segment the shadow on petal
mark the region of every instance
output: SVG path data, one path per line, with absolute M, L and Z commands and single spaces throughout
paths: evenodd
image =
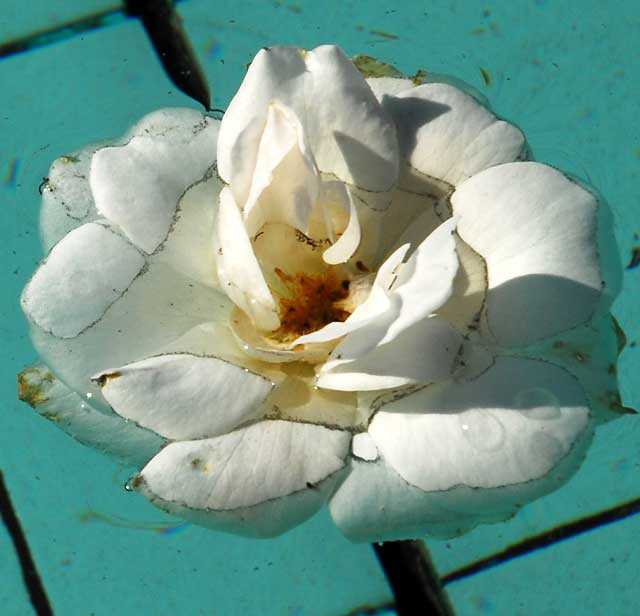
M 451 106 L 415 97 L 409 97 L 403 98 L 384 96 L 381 103 L 383 108 L 391 113 L 394 118 L 402 117 L 405 121 L 397 127 L 401 155 L 409 159 L 417 146 L 416 134 L 418 129 L 451 110 Z M 411 131 L 406 129 L 411 126 Z
M 529 344 L 538 341 L 587 322 L 593 315 L 601 295 L 601 291 L 567 278 L 550 275 L 532 274 L 511 279 L 489 290 L 486 307 L 487 319 L 490 330 L 499 344 L 514 346 Z

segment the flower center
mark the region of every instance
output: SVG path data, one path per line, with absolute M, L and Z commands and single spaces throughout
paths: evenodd
M 291 275 L 276 267 L 274 271 L 286 289 L 287 295 L 282 295 L 279 300 L 279 315 L 281 323 L 280 328 L 269 336 L 281 342 L 288 342 L 300 336 L 317 330 L 334 321 L 345 321 L 350 314 L 345 301 L 349 296 L 350 280 L 344 276 L 340 276 L 333 266 L 317 274 L 310 274 L 301 272 Z

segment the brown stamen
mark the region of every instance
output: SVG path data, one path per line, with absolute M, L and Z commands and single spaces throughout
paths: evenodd
M 311 275 L 304 273 L 288 274 L 280 269 L 275 267 L 275 273 L 287 289 L 288 295 L 279 299 L 279 306 L 280 328 L 273 333 L 273 337 L 281 341 L 291 340 L 319 329 L 332 321 L 344 321 L 351 313 L 339 304 L 349 296 L 350 281 L 339 277 L 333 269 L 328 269 L 322 273 Z

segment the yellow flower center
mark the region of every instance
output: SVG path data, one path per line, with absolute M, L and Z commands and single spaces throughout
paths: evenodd
M 280 342 L 288 342 L 298 337 L 315 331 L 334 321 L 344 321 L 350 314 L 345 301 L 349 297 L 350 280 L 344 276 L 340 276 L 333 266 L 317 274 L 309 274 L 301 272 L 291 275 L 286 273 L 279 268 L 275 268 L 275 272 L 287 291 L 287 296 L 281 296 L 279 300 L 279 314 L 281 325 L 271 336 Z

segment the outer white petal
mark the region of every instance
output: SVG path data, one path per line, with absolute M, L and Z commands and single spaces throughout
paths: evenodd
M 337 46 L 325 45 L 316 48 L 306 55 L 307 69 L 310 73 L 311 88 L 306 93 L 307 117 L 307 130 L 317 163 L 321 171 L 335 174 L 339 179 L 371 191 L 383 191 L 392 188 L 397 178 L 398 170 L 398 150 L 396 129 L 386 112 L 381 108 L 367 84 L 349 58 Z
M 523 505 L 556 489 L 576 471 L 577 461 L 569 456 L 561 461 L 552 474 L 541 481 L 533 481 L 505 487 L 479 489 L 460 486 L 444 491 L 426 492 L 406 482 L 382 458 L 369 462 L 353 459 L 349 466 L 349 473 L 331 498 L 329 504 L 330 511 L 336 525 L 353 542 L 370 542 L 422 538 L 426 535 L 442 538 L 456 537 L 483 523 L 495 523 L 512 517 Z
M 250 65 L 240 88 L 228 106 L 221 124 L 218 142 L 218 171 L 222 179 L 233 186 L 235 199 L 239 203 L 245 203 L 248 197 L 257 160 L 259 143 L 266 121 L 268 108 L 271 102 L 276 100 L 293 109 L 299 117 L 298 110 L 301 106 L 307 77 L 303 51 L 293 47 L 277 46 L 260 50 Z
M 446 493 L 428 493 L 408 484 L 382 459 L 369 462 L 352 460 L 349 467 L 349 473 L 329 502 L 329 509 L 335 524 L 352 542 L 372 542 L 422 538 L 426 535 L 454 536 L 463 532 L 483 520 L 483 510 L 467 516 L 467 521 L 455 511 L 446 507 Z
M 621 398 L 618 380 L 618 359 L 626 344 L 625 336 L 614 318 L 609 314 L 605 314 L 583 326 L 570 330 L 536 345 L 527 348 L 526 355 L 534 355 L 563 366 L 579 380 L 588 397 L 595 419 L 599 423 L 613 419 L 625 413 L 635 413 L 633 409 L 624 406 Z
M 598 258 L 597 225 L 597 203 L 594 196 L 553 168 L 537 163 L 524 162 L 495 166 L 480 173 L 461 185 L 454 193 L 451 200 L 455 215 L 459 217 L 458 234 L 487 261 L 488 289 L 486 312 L 489 330 L 500 345 L 520 345 L 539 340 L 588 321 L 591 317 L 599 300 L 603 283 Z
M 99 388 L 89 380 L 93 375 L 110 367 L 123 365 L 165 351 L 166 347 L 198 325 L 211 321 L 218 323 L 226 319 L 230 309 L 230 303 L 224 295 L 179 274 L 165 264 L 152 262 L 138 274 L 131 284 L 100 318 L 74 338 L 59 338 L 34 325 L 30 330 L 35 348 L 46 363 L 53 368 L 58 378 L 75 391 L 93 394 L 93 404 L 108 410 Z M 70 312 L 78 301 L 71 294 L 68 298 Z M 208 352 L 218 355 L 219 351 L 215 347 L 216 337 Z M 190 352 L 191 348 L 181 347 L 179 351 Z
M 324 172 L 335 174 L 339 179 L 370 190 L 386 190 L 396 182 L 398 167 L 397 140 L 394 126 L 357 70 L 341 50 L 333 46 L 321 46 L 309 52 L 293 47 L 274 47 L 262 50 L 256 55 L 239 90 L 229 106 L 222 123 L 218 150 L 220 176 L 227 182 L 239 187 L 243 194 L 248 194 L 250 180 L 256 163 L 258 139 L 263 129 L 269 103 L 277 100 L 290 107 L 301 120 L 319 169 Z
M 215 288 L 219 288 L 216 263 L 218 257 L 212 237 L 214 236 L 219 192 L 221 187 L 218 178 L 212 176 L 207 178 L 188 189 L 180 199 L 174 221 L 166 238 L 153 256 L 153 261 L 165 263 L 178 272 L 202 284 Z
M 84 223 L 93 221 L 98 218 L 89 183 L 89 171 L 92 157 L 96 150 L 108 144 L 102 144 L 91 145 L 55 160 L 48 171 L 47 180 L 41 188 L 42 196 L 40 215 L 40 235 L 45 252 L 49 251 L 56 243 L 72 230 Z
M 73 338 L 99 320 L 108 308 L 121 296 L 141 270 L 145 262 L 143 256 L 127 241 L 112 230 L 96 223 L 89 223 L 72 231 L 56 245 L 35 273 L 23 292 L 21 303 L 24 311 L 42 329 L 60 338 Z
M 407 78 L 389 77 L 371 77 L 365 79 L 378 101 L 382 104 L 384 104 L 384 98 L 394 96 L 411 89 L 415 86 L 412 80 Z
M 264 330 L 276 330 L 280 323 L 275 303 L 255 255 L 240 213 L 229 187 L 225 187 L 220 194 L 217 228 L 216 233 L 220 248 L 218 256 L 218 275 L 223 289 L 233 302 L 251 317 L 257 327 Z
M 91 398 L 82 397 L 62 384 L 44 364 L 37 364 L 25 370 L 19 376 L 19 397 L 29 404 L 41 415 L 81 443 L 91 446 L 115 458 L 123 464 L 141 466 L 157 453 L 165 441 L 161 437 L 130 422 L 112 413 L 108 414 L 100 412 L 93 407 Z
M 430 386 L 382 407 L 370 424 L 369 431 L 383 457 L 408 483 L 425 491 L 443 491 L 458 486 L 477 488 L 494 488 L 534 481 L 544 481 L 564 458 L 582 458 L 584 441 L 590 441 L 592 424 L 585 394 L 575 379 L 564 370 L 542 361 L 519 358 L 498 357 L 493 366 L 473 381 Z
M 524 146 L 524 137 L 517 128 L 500 120 L 468 94 L 451 85 L 443 83 L 427 83 L 386 98 L 385 108 L 390 112 L 397 125 L 401 156 L 414 168 L 422 173 L 455 185 L 489 166 L 516 160 L 521 156 Z
M 369 336 L 370 326 L 359 329 L 349 334 L 336 348 L 329 359 L 320 369 L 317 384 L 320 387 L 345 391 L 363 391 L 393 388 L 415 383 L 434 383 L 450 377 L 462 342 L 462 336 L 444 320 L 438 317 L 428 317 L 417 322 L 404 330 L 390 342 L 378 345 L 370 351 L 361 355 L 361 350 L 369 344 Z
M 337 473 L 343 469 L 351 437 L 349 433 L 308 424 L 279 421 L 264 421 L 213 439 L 172 443 L 160 452 L 141 472 L 133 484 L 155 504 L 170 512 L 194 519 L 201 524 L 250 535 L 271 536 L 282 532 L 306 519 L 321 507 Z
M 94 154 L 91 165 L 90 184 L 98 211 L 110 220 L 118 224 L 133 243 L 148 253 L 152 253 L 166 237 L 175 214 L 179 198 L 189 186 L 201 179 L 214 163 L 219 122 L 193 110 L 185 109 L 168 109 L 158 111 L 144 118 L 132 131 L 131 138 L 126 145 L 103 148 Z
M 105 371 L 93 377 L 101 386 L 104 397 L 118 414 L 169 439 L 181 440 L 213 437 L 227 432 L 255 416 L 261 404 L 273 388 L 273 383 L 266 378 L 226 361 L 213 357 L 201 357 L 185 354 L 170 354 L 150 358 L 112 370 Z
M 249 235 L 254 235 L 266 223 L 285 223 L 306 233 L 311 212 L 317 200 L 320 189 L 320 180 L 313 157 L 308 148 L 300 121 L 291 110 L 278 103 L 271 103 L 268 108 L 266 124 L 258 147 L 258 154 L 249 192 L 246 203 L 242 204 L 243 216 Z M 236 197 L 233 183 L 230 188 Z

